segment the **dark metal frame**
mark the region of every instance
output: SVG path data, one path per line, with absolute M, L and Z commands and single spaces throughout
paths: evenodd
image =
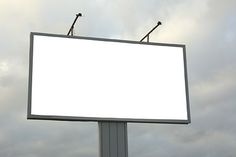
M 98 122 L 96 121 L 103 122 L 107 121 L 112 122 L 124 122 L 145 123 L 156 123 L 175 124 L 187 124 L 191 122 L 190 116 L 189 95 L 188 85 L 187 70 L 186 50 L 185 45 L 179 44 L 156 43 L 150 42 L 142 42 L 123 40 L 112 39 L 108 39 L 89 37 L 80 37 L 61 35 L 43 33 L 31 32 L 30 37 L 30 44 L 29 65 L 29 69 L 28 90 L 28 104 L 27 115 L 27 119 L 45 120 L 49 120 L 70 121 L 93 121 Z M 35 35 L 40 36 L 58 37 L 75 39 L 94 40 L 108 42 L 118 42 L 134 44 L 156 45 L 159 46 L 179 47 L 183 48 L 184 67 L 185 83 L 186 101 L 187 115 L 188 119 L 187 120 L 157 119 L 143 119 L 121 118 L 110 118 L 88 117 L 81 117 L 65 116 L 49 115 L 51 116 L 39 115 L 35 115 L 31 114 L 31 96 L 32 90 L 33 60 L 33 49 L 34 37 Z

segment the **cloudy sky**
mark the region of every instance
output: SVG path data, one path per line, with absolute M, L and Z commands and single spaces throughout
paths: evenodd
M 96 122 L 69 122 L 26 120 L 27 100 L 28 66 L 29 44 L 29 32 L 40 32 L 60 34 L 66 34 L 75 17 L 75 13 L 82 12 L 84 15 L 75 26 L 75 35 L 131 40 L 138 41 L 160 20 L 163 24 L 150 36 L 150 40 L 154 42 L 175 43 L 186 44 L 188 67 L 192 124 L 187 125 L 151 124 L 128 124 L 129 143 L 129 157 L 181 157 L 185 156 L 222 157 L 236 157 L 236 82 L 236 0 L 217 1 L 213 0 L 114 0 L 0 0 L 0 156 L 7 157 L 49 157 L 53 156 L 64 157 L 74 157 L 78 156 L 89 157 L 98 157 L 98 128 Z

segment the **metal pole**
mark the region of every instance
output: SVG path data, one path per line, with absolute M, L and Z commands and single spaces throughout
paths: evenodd
M 157 24 L 157 25 L 144 36 L 140 41 L 141 42 L 146 38 L 147 38 L 147 42 L 149 42 L 149 36 L 158 26 L 162 24 L 159 20 Z
M 110 122 L 98 122 L 99 128 L 99 145 L 100 157 L 128 157 L 128 148 L 127 129 L 127 122 L 112 122 L 108 121 Z
M 71 36 L 73 36 L 74 28 L 73 26 L 71 29 Z
M 70 28 L 68 34 L 67 32 L 67 36 L 70 35 L 71 32 L 71 36 L 73 36 L 74 26 L 79 16 L 83 16 L 82 15 L 81 13 L 77 14 L 76 13 L 76 17 L 71 27 Z

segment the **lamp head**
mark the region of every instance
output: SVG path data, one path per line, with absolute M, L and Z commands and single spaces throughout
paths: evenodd
M 78 13 L 78 14 L 75 15 L 77 16 L 82 16 L 82 13 Z

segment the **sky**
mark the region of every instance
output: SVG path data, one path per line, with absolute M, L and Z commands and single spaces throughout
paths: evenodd
M 28 83 L 29 32 L 40 32 L 66 35 L 77 13 L 81 12 L 84 16 L 80 18 L 75 26 L 75 35 L 93 37 L 139 41 L 148 31 L 156 25 L 157 21 L 162 21 L 162 25 L 150 35 L 150 42 L 186 44 L 188 70 L 191 116 L 192 123 L 188 125 L 172 124 L 154 124 L 128 123 L 128 135 L 129 157 L 182 157 L 186 156 L 223 157 L 236 157 L 236 82 L 236 51 L 236 0 L 230 0 L 219 1 L 209 0 L 114 0 L 14 0 L 0 0 L 0 103 L 0 156 L 9 157 L 49 157 L 53 156 L 62 157 L 73 157 L 77 156 L 90 157 L 98 157 L 98 126 L 96 122 L 71 122 L 32 120 L 26 120 Z

